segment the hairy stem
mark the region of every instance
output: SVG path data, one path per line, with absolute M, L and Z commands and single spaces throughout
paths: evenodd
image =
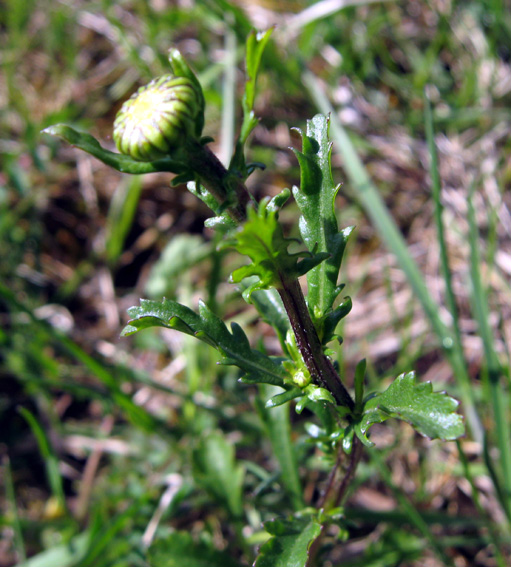
M 350 395 L 342 383 L 340 378 L 333 365 L 325 354 L 315 327 L 310 316 L 299 282 L 296 278 L 290 282 L 285 281 L 283 288 L 278 291 L 283 302 L 296 338 L 296 342 L 308 370 L 314 382 L 331 392 L 334 398 L 339 405 L 348 407 L 352 411 L 354 407 L 354 403 Z

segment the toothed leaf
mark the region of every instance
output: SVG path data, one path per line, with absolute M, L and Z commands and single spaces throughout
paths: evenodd
M 331 144 L 328 137 L 328 118 L 323 115 L 318 115 L 307 122 L 306 132 L 299 131 L 302 137 L 302 151 L 294 150 L 299 162 L 301 174 L 299 187 L 293 187 L 293 193 L 301 212 L 300 223 L 300 233 L 310 252 L 329 254 L 328 258 L 307 273 L 308 290 L 307 301 L 320 336 L 324 344 L 330 341 L 336 326 L 332 330 L 332 323 L 339 323 L 335 316 L 330 316 L 327 324 L 324 319 L 332 313 L 333 303 L 340 291 L 337 281 L 343 255 L 347 241 L 354 227 L 339 231 L 335 210 L 335 199 L 340 186 L 334 184 L 331 172 Z M 326 323 L 327 329 L 323 328 Z
M 232 334 L 228 329 L 224 322 L 211 311 L 204 303 L 200 302 L 198 314 L 187 307 L 171 300 L 166 299 L 161 302 L 146 300 L 141 300 L 140 306 L 131 307 L 128 311 L 130 319 L 122 332 L 122 336 L 128 336 L 143 329 L 156 326 L 177 330 L 186 334 L 193 336 L 218 350 L 222 356 L 220 364 L 233 365 L 241 369 L 245 374 L 243 381 L 254 383 L 266 383 L 283 386 L 284 380 L 288 376 L 286 371 L 280 364 L 261 352 L 251 348 L 248 340 L 242 329 L 236 323 L 232 324 Z
M 248 256 L 253 262 L 236 270 L 231 274 L 231 281 L 237 283 L 248 277 L 257 276 L 257 280 L 244 290 L 243 295 L 248 301 L 252 293 L 257 290 L 273 288 L 282 289 L 286 283 L 295 279 L 325 259 L 325 254 L 312 256 L 308 251 L 293 253 L 288 252 L 288 248 L 292 240 L 284 237 L 281 226 L 278 221 L 278 212 L 269 206 L 267 201 L 263 201 L 257 211 L 249 208 L 247 221 L 233 236 L 233 240 L 230 244 L 235 247 L 237 251 Z M 304 265 L 305 259 L 298 263 L 298 259 L 307 255 L 307 261 Z
M 434 392 L 431 382 L 417 383 L 414 371 L 397 377 L 384 393 L 377 394 L 368 400 L 364 407 L 360 421 L 355 426 L 355 430 L 358 437 L 367 444 L 372 443 L 365 437 L 370 427 L 376 423 L 380 423 L 391 417 L 397 418 L 407 422 L 423 435 L 431 439 L 454 440 L 465 434 L 462 416 L 456 412 L 459 403 L 444 392 Z

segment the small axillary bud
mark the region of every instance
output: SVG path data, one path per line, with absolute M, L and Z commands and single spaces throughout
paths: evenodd
M 294 373 L 292 380 L 295 385 L 302 389 L 309 385 L 312 382 L 311 377 L 308 371 L 304 370 L 299 370 Z
M 166 157 L 173 156 L 184 147 L 188 138 L 199 139 L 204 121 L 204 99 L 198 81 L 194 81 L 187 77 L 168 74 L 153 80 L 147 85 L 141 88 L 123 104 L 115 119 L 113 137 L 119 151 L 139 161 L 152 161 Z

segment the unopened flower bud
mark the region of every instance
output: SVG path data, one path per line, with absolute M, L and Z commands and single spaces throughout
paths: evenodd
M 115 119 L 113 136 L 117 147 L 121 153 L 126 154 L 139 161 L 153 161 L 173 154 L 184 145 L 187 137 L 199 138 L 203 122 L 203 98 L 198 86 L 188 78 L 167 74 L 150 82 L 147 86 L 141 88 L 123 104 Z

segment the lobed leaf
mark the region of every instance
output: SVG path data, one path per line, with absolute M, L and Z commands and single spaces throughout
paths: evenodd
M 331 145 L 328 135 L 329 119 L 323 115 L 317 115 L 307 122 L 307 128 L 305 133 L 298 129 L 302 137 L 302 151 L 294 149 L 300 165 L 300 187 L 293 187 L 293 193 L 301 213 L 299 226 L 302 238 L 310 251 L 328 254 L 326 261 L 318 265 L 307 273 L 308 291 L 308 305 L 324 345 L 331 340 L 336 326 L 340 319 L 349 312 L 343 309 L 332 311 L 334 301 L 342 289 L 337 283 L 341 263 L 346 244 L 352 232 L 353 226 L 339 231 L 335 210 L 335 199 L 340 186 L 334 184 L 331 172 Z
M 324 260 L 329 255 L 325 254 L 317 254 L 313 255 L 305 251 L 294 253 L 289 253 L 288 248 L 292 240 L 284 237 L 282 228 L 278 221 L 278 212 L 270 208 L 268 201 L 263 201 L 257 210 L 253 209 L 248 209 L 248 219 L 240 229 L 234 233 L 232 241 L 228 244 L 235 247 L 237 251 L 250 257 L 252 263 L 235 270 L 231 276 L 231 281 L 237 283 L 248 277 L 257 276 L 257 281 L 244 290 L 243 295 L 249 301 L 252 293 L 257 290 L 273 288 L 282 289 L 287 282 L 297 278 Z M 308 257 L 300 262 L 299 257 Z
M 198 314 L 187 307 L 169 299 L 160 301 L 141 300 L 140 306 L 128 309 L 130 319 L 122 332 L 122 336 L 128 336 L 143 329 L 156 326 L 172 329 L 191 335 L 215 348 L 222 356 L 221 364 L 234 365 L 241 369 L 245 374 L 243 381 L 253 383 L 266 383 L 283 386 L 287 373 L 283 366 L 261 352 L 251 348 L 247 337 L 239 325 L 232 323 L 232 334 L 228 329 L 224 322 L 209 309 L 204 303 L 200 301 Z
M 361 419 L 355 426 L 355 431 L 361 440 L 367 444 L 371 444 L 366 437 L 367 432 L 373 424 L 382 422 L 391 417 L 397 418 L 407 422 L 423 435 L 431 439 L 454 440 L 464 435 L 465 431 L 462 416 L 456 412 L 459 403 L 444 392 L 434 392 L 431 382 L 417 383 L 414 371 L 398 376 L 385 392 L 377 394 L 366 402 Z

